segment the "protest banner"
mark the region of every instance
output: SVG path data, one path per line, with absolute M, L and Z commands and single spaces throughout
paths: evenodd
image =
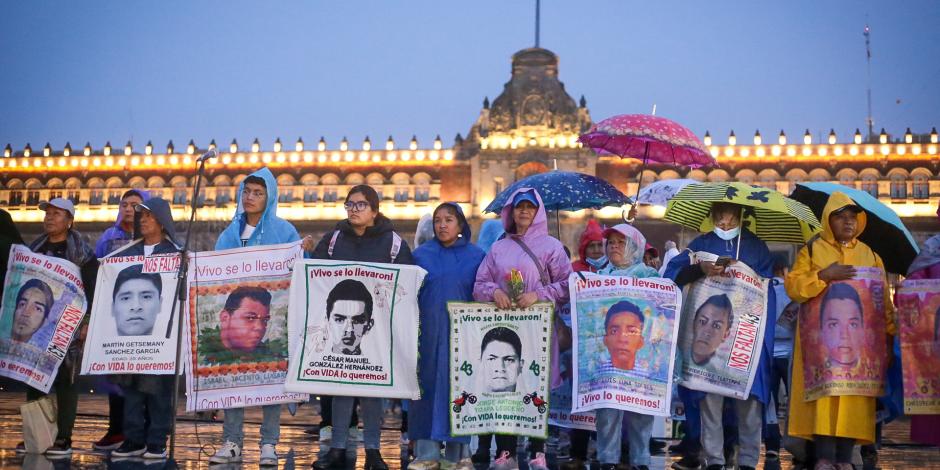
M 897 294 L 900 339 L 903 373 L 904 407 L 905 414 L 940 414 L 940 279 L 904 280 Z
M 87 302 L 79 268 L 69 261 L 34 253 L 24 245 L 15 245 L 11 247 L 0 310 L 0 375 L 22 382 L 44 393 L 48 392 L 79 328 L 86 311 Z
M 681 308 L 681 291 L 670 279 L 608 276 L 574 272 L 569 279 L 572 306 L 573 340 L 576 363 L 574 374 L 574 412 L 611 408 L 659 416 L 667 416 L 671 413 L 672 386 L 676 339 L 678 330 L 677 314 Z
M 451 325 L 451 338 L 450 377 L 452 402 L 451 413 L 451 435 L 458 436 L 499 433 L 543 438 L 547 436 L 547 415 L 549 407 L 549 389 L 553 304 L 542 301 L 524 309 L 499 310 L 491 303 L 448 302 Z
M 303 257 L 300 241 L 286 244 L 250 247 L 190 254 L 188 307 L 185 336 L 187 375 L 187 410 L 228 409 L 308 400 L 308 395 L 285 392 L 284 387 L 288 362 L 288 325 L 287 319 L 291 273 L 296 261 Z
M 417 294 L 427 272 L 419 266 L 327 260 L 303 260 L 294 271 L 290 297 L 290 345 L 291 355 L 286 387 L 289 391 L 344 396 L 420 399 L 420 391 L 417 380 L 418 306 Z
M 688 285 L 681 315 L 677 353 L 681 366 L 680 370 L 681 384 L 690 389 L 713 393 L 738 399 L 746 399 L 749 395 L 759 364 L 767 318 L 767 296 L 769 280 L 761 277 L 748 266 L 739 261 L 728 266 L 722 274 L 704 277 Z M 718 257 L 708 252 L 696 252 L 696 260 L 715 261 Z
M 804 364 L 803 371 L 793 371 L 804 375 L 804 397 L 796 398 L 812 401 L 825 396 L 853 395 L 877 397 L 884 395 L 884 381 L 887 364 L 886 326 L 884 308 L 884 273 L 881 269 L 868 267 L 856 267 L 856 276 L 850 280 L 830 282 L 827 288 L 819 295 L 801 306 L 798 325 Z
M 172 312 L 177 286 L 178 254 L 149 256 L 118 256 L 101 259 L 84 352 L 81 373 L 94 375 L 107 374 L 140 374 L 161 375 L 174 374 L 179 325 Z

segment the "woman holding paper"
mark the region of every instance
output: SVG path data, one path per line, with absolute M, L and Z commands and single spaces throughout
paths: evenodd
M 474 300 L 485 302 L 494 302 L 498 308 L 508 309 L 515 305 L 521 308 L 529 307 L 539 301 L 553 302 L 556 309 L 569 301 L 568 278 L 572 271 L 569 258 L 561 242 L 549 235 L 546 212 L 537 190 L 529 188 L 520 188 L 509 199 L 501 212 L 501 219 L 507 236 L 495 242 L 478 270 L 473 291 Z M 497 459 L 492 467 L 498 470 L 510 470 L 518 467 L 515 456 L 516 438 L 512 436 L 497 436 Z M 543 451 L 544 441 L 533 439 L 529 469 L 540 470 L 547 468 Z M 514 299 L 510 297 L 507 276 L 513 270 L 517 270 L 522 276 L 524 291 Z M 561 384 L 561 378 L 558 369 L 558 338 L 553 334 L 551 380 L 552 388 Z M 474 463 L 484 463 L 489 461 L 489 436 L 482 435 L 477 453 L 473 457 Z M 556 317 L 554 332 L 567 327 Z
M 940 235 L 935 235 L 926 241 L 920 252 L 909 269 L 907 279 L 940 279 Z M 912 415 L 911 420 L 911 436 L 912 440 L 929 445 L 940 446 L 940 415 Z M 934 332 L 935 342 L 940 334 L 940 324 L 935 320 Z M 937 214 L 940 215 L 940 209 Z
M 876 401 L 874 397 L 856 396 L 830 396 L 804 402 L 804 358 L 799 335 L 795 335 L 791 396 L 788 423 L 790 435 L 815 442 L 817 461 L 816 468 L 852 469 L 851 460 L 853 446 L 857 443 L 868 444 L 874 442 Z M 857 238 L 865 229 L 867 214 L 844 193 L 834 191 L 823 210 L 821 235 L 801 249 L 792 270 L 785 279 L 785 287 L 792 300 L 802 303 L 808 302 L 825 291 L 830 282 L 854 278 L 856 267 L 875 267 L 884 269 L 881 258 Z M 888 289 L 884 288 L 886 327 L 888 335 L 895 335 L 894 309 Z
M 452 203 L 442 203 L 433 212 L 433 237 L 414 251 L 415 263 L 429 272 L 419 293 L 420 312 L 419 379 L 423 399 L 411 402 L 408 433 L 411 439 L 417 440 L 415 451 L 416 459 L 408 467 L 413 470 L 438 470 L 441 466 L 441 444 L 444 443 L 444 459 L 459 469 L 472 470 L 473 466 L 469 459 L 469 438 L 450 436 L 449 331 L 450 323 L 447 308 L 447 301 L 472 301 L 473 288 L 477 270 L 485 255 L 482 249 L 471 243 L 471 230 L 459 205 Z

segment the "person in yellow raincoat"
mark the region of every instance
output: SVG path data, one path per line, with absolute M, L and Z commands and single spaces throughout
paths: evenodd
M 789 409 L 788 428 L 791 436 L 814 441 L 816 446 L 817 468 L 850 468 L 852 448 L 856 444 L 869 444 L 874 441 L 876 420 L 876 398 L 861 396 L 831 396 L 804 402 L 803 356 L 799 335 L 795 336 L 791 396 Z M 882 260 L 869 246 L 857 239 L 866 227 L 866 213 L 844 193 L 834 192 L 830 197 L 823 211 L 821 235 L 799 251 L 795 264 L 785 280 L 785 288 L 792 300 L 802 303 L 809 301 L 823 292 L 831 281 L 850 279 L 855 275 L 855 267 L 876 267 L 884 269 Z M 887 287 L 884 300 L 887 331 L 889 335 L 895 335 L 894 309 Z

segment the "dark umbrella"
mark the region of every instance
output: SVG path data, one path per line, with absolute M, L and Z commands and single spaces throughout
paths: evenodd
M 816 216 L 820 218 L 831 193 L 838 191 L 844 193 L 867 213 L 867 223 L 864 231 L 858 238 L 867 245 L 881 257 L 887 271 L 897 274 L 905 275 L 909 267 L 919 252 L 916 241 L 895 212 L 867 192 L 832 183 L 818 182 L 820 183 L 801 183 L 796 186 L 790 197 L 810 207 Z

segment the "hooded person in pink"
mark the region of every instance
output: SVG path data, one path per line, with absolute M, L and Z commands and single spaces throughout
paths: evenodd
M 534 188 L 520 188 L 508 200 L 500 213 L 506 233 L 505 237 L 495 242 L 477 272 L 473 293 L 474 300 L 484 302 L 495 302 L 499 308 L 510 308 L 513 300 L 517 306 L 525 308 L 539 301 L 553 302 L 556 309 L 569 301 L 568 278 L 572 271 L 570 260 L 561 242 L 549 235 L 547 217 L 540 195 Z M 497 436 L 497 466 L 511 468 L 515 465 L 516 438 L 512 436 Z M 524 282 L 525 292 L 518 299 L 509 299 L 506 275 L 513 269 L 519 270 Z M 529 463 L 529 468 L 538 470 L 545 466 L 542 448 L 544 441 L 532 441 L 534 457 Z M 557 367 L 558 355 L 557 336 L 552 336 L 552 386 L 562 383 Z M 488 460 L 489 453 L 489 436 L 482 436 L 474 463 L 481 463 L 484 451 Z

